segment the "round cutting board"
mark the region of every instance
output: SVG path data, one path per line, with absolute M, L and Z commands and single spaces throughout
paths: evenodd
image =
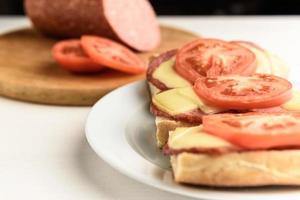
M 61 69 L 51 56 L 51 48 L 57 40 L 45 36 L 40 34 L 33 29 L 28 28 L 7 33 L 0 36 L 0 95 L 6 96 L 12 98 L 27 101 L 39 103 L 63 105 L 92 105 L 102 96 L 114 89 L 120 86 L 136 80 L 144 79 L 145 75 L 131 75 L 111 70 L 107 70 L 93 74 L 75 74 Z M 162 41 L 160 46 L 152 52 L 144 53 L 139 53 L 139 56 L 146 61 L 151 55 L 182 46 L 183 44 L 196 38 L 195 34 L 178 29 L 165 26 L 161 26 L 162 34 Z

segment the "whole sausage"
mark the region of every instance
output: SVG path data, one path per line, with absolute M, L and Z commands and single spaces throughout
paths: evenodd
M 160 30 L 155 13 L 150 3 L 146 0 L 25 0 L 24 3 L 25 10 L 36 29 L 48 35 L 59 37 L 79 37 L 84 34 L 92 34 L 110 38 L 123 43 L 139 51 L 148 51 L 153 49 L 159 45 L 160 41 Z

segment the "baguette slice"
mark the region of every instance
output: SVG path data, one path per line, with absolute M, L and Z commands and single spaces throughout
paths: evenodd
M 176 182 L 210 186 L 231 187 L 253 186 L 276 185 L 300 185 L 300 151 L 295 149 L 283 150 L 275 150 L 245 151 L 223 139 L 213 135 L 203 132 L 202 125 L 186 128 L 178 128 L 174 131 L 170 132 L 170 136 L 168 142 L 169 154 L 171 154 L 171 164 Z
M 300 150 L 275 150 L 273 151 L 255 151 L 238 153 L 238 152 L 224 154 L 222 155 L 213 155 L 190 153 L 179 153 L 181 154 L 171 156 L 171 163 L 176 183 L 185 183 L 199 185 L 225 187 L 263 186 L 270 185 L 295 185 L 300 186 Z

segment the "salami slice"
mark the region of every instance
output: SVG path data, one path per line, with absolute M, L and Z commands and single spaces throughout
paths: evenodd
M 186 152 L 197 154 L 219 155 L 221 155 L 234 152 L 247 152 L 252 151 L 254 150 L 245 149 L 241 147 L 236 146 L 234 147 L 230 147 L 210 148 L 206 148 L 196 147 L 190 148 L 174 149 L 170 148 L 168 144 L 165 144 L 163 148 L 163 153 L 167 155 L 177 155 Z M 287 146 L 285 147 L 280 147 L 268 149 L 269 150 L 281 151 L 282 150 L 299 150 L 299 147 L 291 146 Z
M 137 50 L 144 51 L 152 50 L 159 45 L 160 39 L 160 32 L 159 25 L 157 21 L 155 13 L 148 0 L 143 0 L 62 0 L 25 0 L 25 8 L 26 12 L 36 29 L 46 34 L 61 37 L 79 37 L 84 34 L 92 34 L 110 38 L 123 43 Z
M 164 117 L 170 119 L 177 121 L 185 122 L 188 123 L 196 125 L 198 125 L 202 123 L 202 116 L 206 114 L 204 113 L 199 109 L 187 112 L 188 113 L 184 113 L 178 114 L 173 116 L 165 112 L 160 110 L 153 104 L 151 104 L 150 109 L 152 113 L 156 116 Z
M 167 61 L 174 57 L 176 55 L 177 49 L 173 49 L 163 53 L 156 57 L 151 59 L 149 63 L 149 64 L 147 72 L 147 78 L 148 82 L 152 83 L 153 85 L 162 91 L 169 89 L 166 85 L 157 79 L 153 78 L 153 74 L 154 72 L 162 63 Z
M 177 121 L 180 121 L 197 125 L 202 123 L 202 119 L 203 115 L 208 115 L 199 109 L 198 109 L 184 113 L 178 114 L 173 116 L 163 111 L 158 108 L 152 103 L 150 107 L 150 111 L 156 116 L 164 117 L 170 119 Z M 276 107 L 272 108 L 262 109 L 242 110 L 229 110 L 221 112 L 219 113 L 238 113 L 257 112 L 266 112 L 270 113 L 277 112 L 285 112 L 286 110 L 280 107 Z
M 244 151 L 244 150 L 237 147 L 231 147 L 211 148 L 205 148 L 197 147 L 186 149 L 173 149 L 168 146 L 168 144 L 166 144 L 163 148 L 163 153 L 167 155 L 176 155 L 181 153 L 186 152 L 197 154 L 203 154 L 216 155 L 220 155 L 228 153 L 236 152 L 240 152 Z

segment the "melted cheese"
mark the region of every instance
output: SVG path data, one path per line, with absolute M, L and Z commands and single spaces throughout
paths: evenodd
M 171 59 L 167 61 L 162 63 L 154 72 L 153 74 L 153 78 L 157 79 L 161 82 L 165 84 L 168 88 L 174 88 L 190 86 L 191 84 L 186 80 L 177 74 L 173 67 L 175 62 L 174 59 Z
M 194 91 L 192 87 L 184 87 L 182 88 L 176 88 L 165 91 L 153 96 L 152 101 L 157 108 L 171 115 L 174 115 L 188 112 L 199 108 L 201 110 L 205 113 L 209 114 L 216 113 L 223 111 L 219 108 L 218 108 L 206 105 L 197 95 Z
M 230 143 L 220 138 L 206 133 L 202 131 L 202 126 L 195 126 L 197 127 L 178 128 L 174 130 L 176 131 L 171 131 L 169 135 L 168 146 L 172 149 L 181 149 L 200 148 L 221 148 L 232 147 L 234 146 Z
M 290 111 L 300 111 L 300 92 L 299 90 L 295 90 L 294 88 L 293 92 L 293 96 L 289 101 L 282 105 L 283 108 Z

